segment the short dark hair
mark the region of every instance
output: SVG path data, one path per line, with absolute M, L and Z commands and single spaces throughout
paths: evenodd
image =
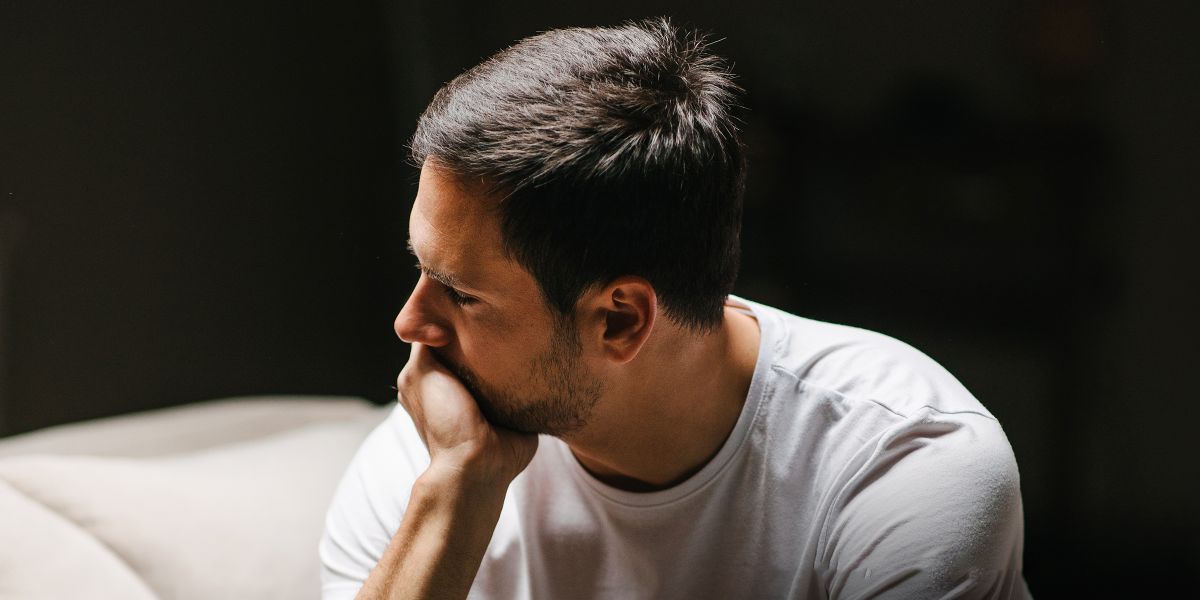
M 485 182 L 497 202 L 506 252 L 534 276 L 549 304 L 568 315 L 586 289 L 629 274 L 644 277 L 655 289 L 664 313 L 676 322 L 703 333 L 722 323 L 722 306 L 735 281 L 739 264 L 745 161 L 733 113 L 740 91 L 725 61 L 710 53 L 706 36 L 674 27 L 665 17 L 608 27 L 558 29 L 526 38 L 465 72 L 439 90 L 420 118 L 411 145 L 412 163 L 421 168 L 427 161 L 464 180 Z

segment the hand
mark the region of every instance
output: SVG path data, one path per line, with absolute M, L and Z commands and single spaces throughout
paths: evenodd
M 423 343 L 413 343 L 409 359 L 397 378 L 398 400 L 411 417 L 431 457 L 430 471 L 439 471 L 453 478 L 466 478 L 476 483 L 483 482 L 499 484 L 505 487 L 530 463 L 537 449 L 538 440 L 536 435 L 520 433 L 493 425 L 487 421 L 467 389 L 433 354 Z
M 496 427 L 485 419 L 466 387 L 422 344 L 414 342 L 408 362 L 397 378 L 398 401 L 410 416 L 431 457 L 430 467 L 414 481 L 403 517 L 388 546 L 359 591 L 358 600 L 395 599 L 466 598 L 502 512 L 509 484 L 530 463 L 537 449 L 538 437 Z

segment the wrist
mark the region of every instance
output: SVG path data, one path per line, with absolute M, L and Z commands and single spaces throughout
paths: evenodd
M 479 477 L 472 471 L 453 468 L 445 461 L 434 462 L 415 480 L 401 521 L 388 548 L 360 592 L 360 598 L 466 598 L 490 541 L 503 508 L 508 482 Z
M 527 464 L 529 459 L 519 462 L 513 459 L 512 452 L 505 452 L 509 447 L 500 440 L 489 440 L 485 442 L 464 442 L 448 448 L 440 448 L 435 452 L 431 452 L 430 477 L 445 485 L 467 485 L 473 487 L 498 487 L 505 489 Z
M 436 497 L 445 499 L 452 498 L 469 498 L 479 502 L 494 502 L 501 503 L 511 482 L 511 478 L 495 470 L 487 468 L 475 463 L 442 460 L 431 462 L 430 466 L 419 476 L 415 483 L 415 487 Z
M 431 465 L 414 483 L 408 509 L 421 520 L 439 524 L 434 528 L 444 536 L 453 532 L 466 537 L 459 541 L 471 540 L 485 548 L 502 511 L 507 490 L 507 482 L 488 480 L 467 476 L 450 469 Z

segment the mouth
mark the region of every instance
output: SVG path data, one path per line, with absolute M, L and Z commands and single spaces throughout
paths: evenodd
M 462 379 L 463 368 L 459 366 L 456 362 L 450 359 L 444 354 L 436 348 L 428 348 L 428 349 L 435 359 L 443 366 L 453 373 L 457 378 Z
M 520 431 L 510 419 L 506 418 L 497 410 L 492 397 L 483 392 L 483 384 L 473 371 L 468 368 L 448 359 L 444 356 L 435 352 L 435 356 L 459 381 L 467 390 L 474 400 L 486 420 L 494 426 Z
M 469 369 L 449 359 L 435 349 L 431 349 L 434 357 L 461 382 L 471 395 L 482 408 L 487 404 L 486 399 L 482 394 L 480 382 L 477 376 Z

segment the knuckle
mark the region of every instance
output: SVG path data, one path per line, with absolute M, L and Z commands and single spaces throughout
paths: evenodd
M 404 389 L 412 386 L 414 376 L 411 370 L 406 366 L 398 375 L 396 381 L 396 385 L 398 389 Z

